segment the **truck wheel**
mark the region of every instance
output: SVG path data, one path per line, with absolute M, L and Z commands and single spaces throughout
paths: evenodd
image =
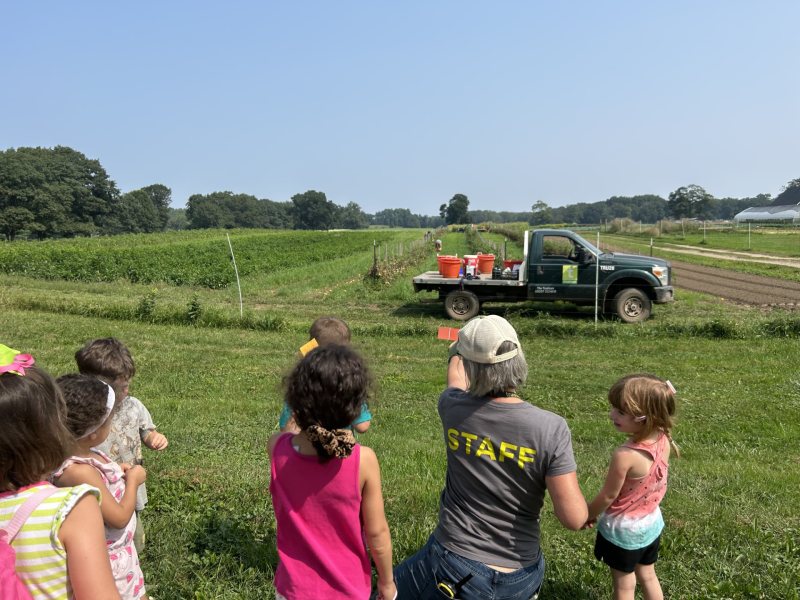
M 463 321 L 471 319 L 478 314 L 480 308 L 480 304 L 477 296 L 471 292 L 462 290 L 458 290 L 449 293 L 445 299 L 445 309 L 448 316 L 453 319 Z
M 652 304 L 649 298 L 644 292 L 637 288 L 626 288 L 621 291 L 615 296 L 614 301 L 615 312 L 621 320 L 630 323 L 635 323 L 642 322 L 648 319 L 651 313 Z

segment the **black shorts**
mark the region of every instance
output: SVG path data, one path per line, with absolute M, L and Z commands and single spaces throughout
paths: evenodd
M 596 539 L 594 551 L 595 558 L 603 562 L 613 569 L 627 573 L 633 573 L 636 565 L 650 565 L 657 561 L 661 535 L 656 540 L 646 547 L 633 550 L 624 549 L 614 544 L 606 539 L 598 532 Z

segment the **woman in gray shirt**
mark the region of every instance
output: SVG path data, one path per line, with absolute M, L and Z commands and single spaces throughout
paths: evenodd
M 441 495 L 438 526 L 422 549 L 395 569 L 399 600 L 415 598 L 535 598 L 543 580 L 544 562 L 539 541 L 539 518 L 546 490 L 550 493 L 556 517 L 568 529 L 579 530 L 588 517 L 586 502 L 579 488 L 569 429 L 564 418 L 523 401 L 515 394 L 527 378 L 527 365 L 515 330 L 505 319 L 494 315 L 472 319 L 461 330 L 451 349 L 447 372 L 447 387 L 440 397 L 438 407 L 447 455 L 446 483 Z

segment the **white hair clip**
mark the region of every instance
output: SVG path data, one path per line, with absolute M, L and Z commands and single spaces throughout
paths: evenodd
M 644 415 L 640 416 L 634 417 L 634 421 L 638 422 L 642 422 L 646 420 L 647 419 L 647 415 Z
M 115 393 L 112 386 L 103 381 L 103 382 L 108 388 L 106 403 L 106 411 L 102 420 L 101 420 L 94 426 L 88 429 L 79 439 L 83 439 L 89 436 L 99 430 L 111 414 L 114 408 L 116 399 Z
M 677 393 L 675 388 L 673 384 L 668 380 L 666 380 L 666 384 L 668 388 L 671 392 L 672 394 L 676 394 Z

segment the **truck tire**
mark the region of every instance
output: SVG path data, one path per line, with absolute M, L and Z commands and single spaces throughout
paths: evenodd
M 480 307 L 480 303 L 477 296 L 472 292 L 461 290 L 457 290 L 449 293 L 445 299 L 445 310 L 448 316 L 454 320 L 465 321 L 470 319 L 478 314 Z
M 641 290 L 637 288 L 625 288 L 618 293 L 614 298 L 614 307 L 616 313 L 622 321 L 629 323 L 635 323 L 642 322 L 648 319 L 651 313 L 652 305 L 651 301 L 647 295 Z

